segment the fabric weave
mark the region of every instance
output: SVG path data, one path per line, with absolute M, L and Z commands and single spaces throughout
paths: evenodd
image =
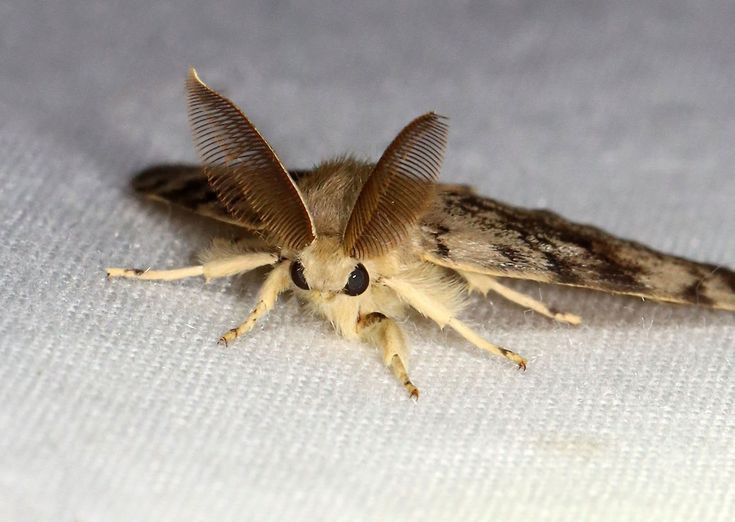
M 214 344 L 219 335 L 242 320 L 254 302 L 262 271 L 229 281 L 161 283 L 104 280 L 104 266 L 174 267 L 189 264 L 213 236 L 232 234 L 232 229 L 134 198 L 127 187 L 133 173 L 154 163 L 195 160 L 187 126 L 183 84 L 188 65 L 195 65 L 207 82 L 239 103 L 289 166 L 306 167 L 328 156 L 348 152 L 375 159 L 397 131 L 417 115 L 432 109 L 451 117 L 449 145 L 441 181 L 473 184 L 479 192 L 514 204 L 546 208 L 670 252 L 704 261 L 735 266 L 735 31 L 735 7 L 730 1 L 390 2 L 165 2 L 75 0 L 67 2 L 4 2 L 0 9 L 0 520 L 732 520 L 735 516 L 735 315 L 521 282 L 512 286 L 583 317 L 580 328 L 561 326 L 496 298 L 473 298 L 463 319 L 487 338 L 529 357 L 525 374 L 417 316 L 402 324 L 411 345 L 410 373 L 423 395 L 411 402 L 373 349 L 337 338 L 326 323 L 305 313 L 293 299 L 282 299 L 267 320 L 228 350 Z

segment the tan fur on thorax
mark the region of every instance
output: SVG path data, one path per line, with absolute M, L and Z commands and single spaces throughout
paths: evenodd
M 321 163 L 316 166 L 312 174 L 303 180 L 299 187 L 303 195 L 305 204 L 311 214 L 318 237 L 330 236 L 341 237 L 361 188 L 373 170 L 375 164 L 357 160 L 351 156 L 342 156 Z

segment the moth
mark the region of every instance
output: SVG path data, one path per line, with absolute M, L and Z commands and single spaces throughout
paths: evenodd
M 485 339 L 458 317 L 469 292 L 493 292 L 521 306 L 562 323 L 580 324 L 580 316 L 554 309 L 501 283 L 498 278 L 513 278 L 580 287 L 676 303 L 687 303 L 735 311 L 735 273 L 725 268 L 660 253 L 642 244 L 617 238 L 591 226 L 572 223 L 549 211 L 517 208 L 477 195 L 467 186 L 437 183 L 447 141 L 447 119 L 432 112 L 419 116 L 402 129 L 375 164 L 344 156 L 326 161 L 307 171 L 288 171 L 269 144 L 236 105 L 204 84 L 192 67 L 186 82 L 189 118 L 202 166 L 161 166 L 145 170 L 134 179 L 134 189 L 146 195 L 242 228 L 241 240 L 215 240 L 196 265 L 169 270 L 107 268 L 107 276 L 146 280 L 174 280 L 202 275 L 207 280 L 240 274 L 265 266 L 272 267 L 258 293 L 256 305 L 242 323 L 224 334 L 218 342 L 228 345 L 251 330 L 272 309 L 281 293 L 290 291 L 346 338 L 364 341 L 380 349 L 383 360 L 412 397 L 420 395 L 408 374 L 406 341 L 397 321 L 412 309 L 436 322 L 440 328 L 450 327 L 475 346 L 506 359 L 525 370 L 525 358 Z

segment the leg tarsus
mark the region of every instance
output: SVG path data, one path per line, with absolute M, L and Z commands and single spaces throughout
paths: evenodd
M 232 328 L 218 339 L 217 344 L 222 345 L 228 347 L 230 342 L 234 341 L 238 337 L 237 328 Z
M 290 287 L 289 268 L 289 262 L 281 262 L 274 267 L 259 290 L 258 302 L 243 323 L 236 327 L 229 330 L 219 338 L 218 343 L 227 346 L 238 338 L 251 330 L 259 319 L 265 316 L 275 305 L 278 295 Z
M 378 312 L 374 312 L 363 316 L 358 320 L 357 329 L 360 336 L 363 340 L 383 350 L 383 359 L 385 364 L 391 368 L 396 378 L 403 386 L 409 394 L 410 398 L 417 400 L 420 394 L 419 390 L 412 382 L 408 374 L 404 360 L 406 352 L 405 340 L 399 327 L 393 320 Z
M 106 268 L 107 279 L 110 279 L 119 277 L 124 278 L 142 280 L 175 280 L 197 276 L 204 275 L 204 268 L 201 264 L 177 269 L 163 270 L 139 269 L 139 268 Z
M 405 366 L 403 362 L 398 354 L 394 354 L 391 358 L 390 366 L 392 369 L 395 376 L 402 384 L 413 400 L 418 400 L 420 393 L 417 387 L 413 384 L 408 375 Z
M 203 276 L 207 280 L 234 275 L 252 270 L 259 267 L 275 263 L 277 259 L 276 254 L 265 252 L 253 252 L 245 254 L 210 260 L 203 264 L 168 270 L 159 270 L 131 268 L 107 268 L 106 271 L 108 279 L 119 277 L 131 279 L 146 280 L 176 280 L 190 277 Z
M 429 296 L 410 282 L 399 279 L 384 279 L 384 283 L 396 292 L 398 296 L 420 313 L 433 320 L 442 328 L 448 325 L 467 340 L 476 346 L 493 354 L 504 357 L 514 362 L 523 370 L 526 366 L 526 359 L 516 353 L 489 342 L 479 335 L 468 326 L 454 316 L 454 311 L 446 306 L 440 301 Z
M 573 313 L 560 312 L 529 296 L 501 284 L 493 277 L 482 274 L 460 271 L 460 273 L 467 281 L 471 289 L 476 290 L 487 296 L 488 291 L 492 291 L 498 294 L 512 302 L 542 315 L 560 322 L 576 325 L 581 324 L 581 317 Z
M 478 347 L 495 355 L 502 356 L 518 365 L 519 369 L 525 370 L 527 361 L 524 357 L 512 351 L 492 343 L 486 340 L 464 323 L 453 317 L 447 324 L 473 344 Z
M 263 301 L 259 301 L 255 308 L 251 312 L 243 323 L 236 327 L 229 330 L 218 339 L 218 344 L 223 344 L 227 347 L 231 343 L 241 336 L 249 332 L 255 325 L 258 319 L 266 314 L 271 309 L 273 305 L 266 307 Z

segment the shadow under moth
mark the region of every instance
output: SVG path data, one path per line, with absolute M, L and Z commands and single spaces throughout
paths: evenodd
M 437 183 L 448 134 L 446 118 L 431 112 L 418 117 L 402 129 L 375 164 L 344 156 L 326 161 L 307 171 L 288 171 L 248 118 L 229 100 L 205 85 L 191 68 L 186 83 L 189 117 L 202 166 L 171 165 L 150 168 L 134 178 L 134 187 L 140 193 L 243 228 L 242 240 L 217 240 L 201 256 L 199 265 L 169 270 L 107 268 L 107 276 L 147 280 L 173 280 L 202 275 L 207 280 L 244 273 L 262 266 L 272 267 L 260 289 L 255 307 L 240 325 L 224 333 L 219 342 L 227 345 L 247 332 L 274 307 L 280 293 L 290 291 L 347 338 L 365 341 L 382 350 L 383 360 L 413 398 L 420 393 L 408 376 L 406 342 L 397 322 L 411 308 L 443 327 L 449 327 L 478 348 L 506 358 L 525 370 L 526 360 L 516 353 L 487 341 L 457 317 L 468 292 L 496 293 L 521 306 L 563 323 L 579 324 L 578 315 L 560 312 L 499 282 L 498 278 L 515 278 L 579 287 L 676 303 L 694 304 L 735 311 L 735 273 L 725 268 L 660 253 L 641 244 L 612 236 L 594 227 L 572 223 L 549 211 L 517 208 L 475 194 L 470 187 Z

